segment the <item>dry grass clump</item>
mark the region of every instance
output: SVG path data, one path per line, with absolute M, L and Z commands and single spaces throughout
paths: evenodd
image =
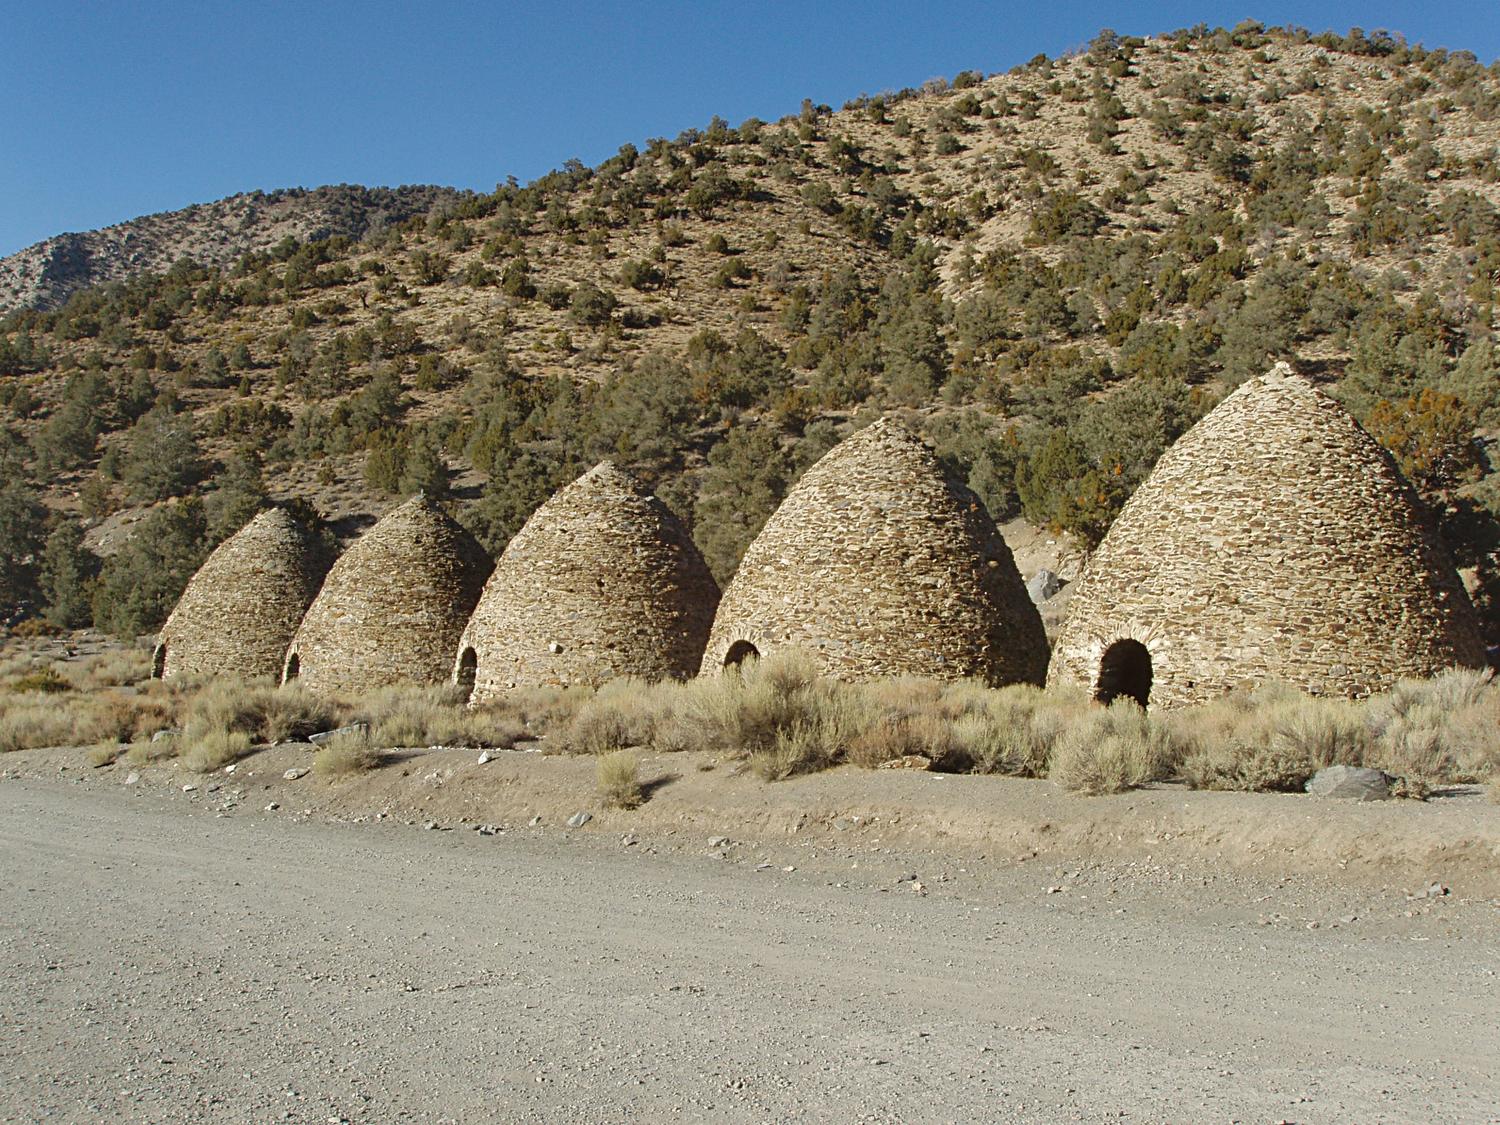
M 128 748 L 128 744 L 114 740 L 102 740 L 89 749 L 88 760 L 92 766 L 99 767 L 110 765 L 119 759 Z
M 185 736 L 179 744 L 185 747 L 180 754 L 180 762 L 187 768 L 196 772 L 205 773 L 216 770 L 247 755 L 252 748 L 251 737 L 247 732 L 239 730 L 211 729 L 191 737 Z
M 510 701 L 503 700 L 473 708 L 466 708 L 464 691 L 452 685 L 399 685 L 381 689 L 361 699 L 354 709 L 355 715 L 370 724 L 373 744 L 385 747 L 427 747 L 432 746 L 509 748 L 527 735 L 525 722 Z
M 142 648 L 113 649 L 83 657 L 64 666 L 63 673 L 75 689 L 81 691 L 94 691 L 102 688 L 128 686 L 147 681 L 150 677 L 151 664 L 150 653 Z
M 127 763 L 138 766 L 148 765 L 176 757 L 181 749 L 179 735 L 173 734 L 159 739 L 139 738 L 131 742 L 124 753 L 124 758 Z
M 1357 765 L 1364 763 L 1369 743 L 1358 703 L 1309 697 L 1285 685 L 1269 685 L 1253 692 L 1239 693 L 1173 714 L 1168 721 L 1186 748 L 1181 765 L 1183 777 L 1194 788 L 1218 790 L 1273 791 L 1300 791 L 1316 771 L 1332 764 Z
M 1067 727 L 1056 741 L 1049 763 L 1049 778 L 1069 790 L 1088 795 L 1114 794 L 1173 775 L 1180 756 L 1180 750 L 1168 727 L 1151 717 L 1131 700 L 1120 699 L 1106 707 L 1094 708 Z
M 1435 789 L 1451 783 L 1472 783 L 1500 775 L 1500 689 L 1490 672 L 1453 667 L 1426 681 L 1407 680 L 1399 682 L 1389 693 L 1371 700 L 1364 715 L 1372 744 L 1368 763 L 1401 779 L 1399 788 L 1406 795 L 1424 799 Z
M 605 806 L 626 809 L 637 808 L 643 801 L 643 792 L 639 780 L 639 759 L 634 753 L 624 750 L 616 750 L 600 754 L 596 763 L 596 783 L 599 797 Z
M 372 743 L 370 735 L 362 730 L 342 732 L 321 746 L 313 756 L 312 771 L 319 776 L 331 779 L 344 778 L 373 770 L 383 763 L 384 756 Z
M 561 743 L 564 749 L 571 753 L 603 754 L 653 743 L 661 726 L 671 713 L 678 694 L 678 685 L 671 682 L 653 685 L 634 677 L 623 677 L 605 683 L 592 696 L 581 703 L 562 729 Z
M 654 744 L 660 749 L 748 753 L 757 772 L 773 780 L 828 767 L 842 760 L 852 740 L 863 725 L 857 698 L 849 687 L 818 677 L 814 660 L 806 654 L 790 650 L 746 663 L 734 672 L 673 686 L 664 700 L 657 700 L 666 713 L 657 720 Z
M 12 680 L 9 686 L 13 692 L 24 693 L 54 694 L 69 691 L 72 687 L 71 682 L 56 671 L 54 667 L 49 666 L 26 672 Z
M 21 750 L 75 744 L 74 729 L 74 715 L 57 701 L 43 696 L 0 696 L 0 754 Z

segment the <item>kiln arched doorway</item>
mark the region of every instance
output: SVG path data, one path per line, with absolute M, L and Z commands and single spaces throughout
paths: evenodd
M 167 653 L 167 647 L 164 642 L 156 646 L 153 652 L 151 678 L 160 679 L 164 678 L 165 664 Z
M 744 640 L 739 640 L 730 645 L 725 656 L 723 665 L 725 669 L 738 669 L 748 660 L 755 660 L 759 658 L 758 650 L 751 642 Z
M 1153 679 L 1151 655 L 1143 644 L 1132 639 L 1124 639 L 1110 645 L 1102 656 L 1094 697 L 1097 701 L 1107 704 L 1119 698 L 1131 698 L 1144 709 L 1148 705 Z
M 300 673 L 300 659 L 298 655 L 294 653 L 288 657 L 285 665 L 283 677 L 283 683 L 289 683 L 297 678 Z
M 472 695 L 476 684 L 477 674 L 477 652 L 472 646 L 464 649 L 460 657 L 455 673 L 455 682 L 461 691 L 466 703 Z

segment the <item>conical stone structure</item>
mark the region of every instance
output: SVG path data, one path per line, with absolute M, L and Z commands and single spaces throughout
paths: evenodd
M 626 674 L 652 680 L 690 677 L 698 669 L 720 592 L 691 538 L 675 515 L 631 476 L 605 461 L 556 494 L 536 511 L 503 552 L 459 647 L 454 682 L 473 685 L 476 703 L 516 686 L 597 684 Z
M 153 658 L 153 675 L 165 679 L 186 675 L 279 676 L 284 653 L 331 562 L 309 531 L 284 509 L 274 508 L 257 514 L 238 532 L 218 546 L 191 579 L 161 631 Z
M 1385 689 L 1400 677 L 1426 677 L 1449 665 L 1483 666 L 1485 656 L 1475 612 L 1447 554 L 1394 462 L 1339 404 L 1282 365 L 1243 384 L 1169 449 L 1121 512 L 1088 565 L 1055 644 L 1048 684 L 1081 684 L 1105 700 L 1121 694 L 1164 707 L 1198 702 L 1238 688 L 1279 680 L 1316 694 L 1356 697 Z
M 298 679 L 321 694 L 355 694 L 392 683 L 436 684 L 446 682 L 460 636 L 493 565 L 478 541 L 421 494 L 389 512 L 354 543 L 335 564 L 302 622 L 286 654 L 283 679 Z
M 1009 550 L 976 495 L 947 479 L 934 453 L 900 423 L 886 419 L 848 438 L 811 467 L 751 544 L 720 605 L 701 671 L 712 674 L 749 656 L 796 648 L 816 654 L 826 675 L 854 681 L 901 674 L 951 680 L 975 676 L 991 684 L 1042 683 L 1047 663 L 1047 644 L 1039 612 L 1028 597 Z

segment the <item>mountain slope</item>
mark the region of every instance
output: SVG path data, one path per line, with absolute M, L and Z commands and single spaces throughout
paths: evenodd
M 267 250 L 285 238 L 311 242 L 339 235 L 356 238 L 462 197 L 451 189 L 421 186 L 390 189 L 339 185 L 319 188 L 246 193 L 177 211 L 154 214 L 94 231 L 57 235 L 0 260 L 0 313 L 23 308 L 50 310 L 62 306 L 72 293 L 107 282 L 165 271 L 183 257 L 213 267 L 230 265 L 245 253 Z

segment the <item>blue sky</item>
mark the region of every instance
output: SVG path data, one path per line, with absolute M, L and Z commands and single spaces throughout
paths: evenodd
M 1001 71 L 1040 52 L 1056 55 L 1108 26 L 1122 33 L 1148 34 L 1196 24 L 1231 26 L 1246 17 L 1312 29 L 1389 28 L 1425 45 L 1472 50 L 1486 65 L 1500 56 L 1500 7 L 1492 2 L 1263 3 L 1256 8 L 1218 3 L 892 3 L 501 3 L 285 2 L 0 0 L 0 256 L 63 230 L 84 230 L 245 190 L 344 182 L 371 184 L 436 183 L 487 190 L 511 174 L 524 182 L 574 157 L 596 164 L 625 142 L 675 134 L 719 114 L 735 124 L 752 115 L 769 120 L 796 110 L 804 96 L 829 104 L 966 70 Z

